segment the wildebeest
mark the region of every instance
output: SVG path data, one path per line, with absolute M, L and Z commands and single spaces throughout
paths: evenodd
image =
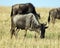
M 34 14 L 36 18 L 40 18 L 40 15 L 36 13 L 35 6 L 34 8 L 33 4 L 29 3 L 24 3 L 26 4 L 16 4 L 12 6 L 11 15 L 12 16 L 19 14 L 24 14 L 33 13 Z
M 52 9 L 49 11 L 48 22 L 49 23 L 51 19 L 51 21 L 54 25 L 55 24 L 55 20 L 58 19 L 60 19 L 60 8 L 54 8 L 56 9 Z
M 18 30 L 19 32 L 19 28 L 20 29 L 24 30 L 23 29 L 26 31 L 24 36 L 26 36 L 27 30 L 34 31 L 38 32 L 40 35 L 40 30 L 41 32 L 41 36 L 39 37 L 44 38 L 45 36 L 45 29 L 47 28 L 46 24 L 42 24 L 38 22 L 39 21 L 35 18 L 34 14 L 31 13 L 22 15 L 19 14 L 11 17 L 12 19 L 13 27 L 12 25 L 11 34 L 11 38 L 12 38 L 14 34 L 16 37 Z M 17 32 L 16 33 L 16 31 L 17 31 Z M 36 35 L 35 36 L 36 38 Z
M 34 5 L 30 3 L 27 3 L 23 4 L 16 4 L 12 6 L 11 15 L 11 17 L 13 16 L 18 14 L 22 15 L 20 14 L 24 14 L 33 13 L 37 19 L 37 21 L 40 17 L 40 14 L 37 14 L 34 6 L 32 6 Z M 13 26 L 12 19 L 12 17 L 11 20 L 11 28 Z

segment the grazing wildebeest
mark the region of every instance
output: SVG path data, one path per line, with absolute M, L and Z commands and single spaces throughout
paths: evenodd
M 20 30 L 18 29 L 25 29 L 25 31 L 26 31 L 24 36 L 26 36 L 27 30 L 34 31 L 38 32 L 40 35 L 40 30 L 41 32 L 41 36 L 39 37 L 44 38 L 45 36 L 45 29 L 47 28 L 46 24 L 42 24 L 38 22 L 39 21 L 35 18 L 34 14 L 31 13 L 22 15 L 19 14 L 11 17 L 12 19 L 13 27 L 12 25 L 11 34 L 11 38 L 12 38 L 14 34 L 16 36 L 18 31 Z M 16 31 L 17 31 L 17 32 L 16 33 Z M 35 36 L 36 38 L 36 35 Z
M 36 13 L 35 6 L 34 8 L 33 4 L 29 3 L 24 3 L 26 4 L 16 4 L 12 6 L 11 15 L 12 16 L 19 14 L 24 14 L 33 13 L 34 14 L 36 18 L 40 18 L 40 15 Z
M 53 9 L 49 11 L 48 22 L 49 23 L 51 19 L 51 21 L 54 25 L 55 24 L 55 20 L 58 19 L 60 19 L 60 8 L 56 8 L 54 9 Z

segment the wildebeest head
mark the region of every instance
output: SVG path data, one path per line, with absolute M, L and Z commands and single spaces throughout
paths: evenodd
M 48 27 L 47 24 L 43 23 L 40 23 L 40 25 L 37 25 L 36 28 L 36 33 L 37 31 L 40 35 L 41 33 L 40 38 L 45 38 L 45 29 L 49 28 Z
M 45 38 L 45 29 L 47 29 L 49 27 L 45 25 L 47 25 L 47 24 L 42 23 L 40 27 L 41 35 L 40 37 L 43 38 Z

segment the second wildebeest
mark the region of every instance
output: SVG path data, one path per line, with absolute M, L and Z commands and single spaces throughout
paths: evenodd
M 51 9 L 49 12 L 48 20 L 48 24 L 50 21 L 50 19 L 52 23 L 55 24 L 55 20 L 58 19 L 60 19 L 60 8 L 53 8 L 55 9 Z
M 34 14 L 36 18 L 40 18 L 40 14 L 37 14 L 36 10 L 35 9 L 35 8 L 32 3 L 26 3 L 24 4 L 16 4 L 12 6 L 11 15 L 12 16 L 19 14 L 24 14 L 33 13 Z
M 31 13 L 22 15 L 19 14 L 11 17 L 12 19 L 13 27 L 12 25 L 11 34 L 11 38 L 12 38 L 14 34 L 16 37 L 17 33 L 16 31 L 19 31 L 19 29 L 24 29 L 26 31 L 24 36 L 26 36 L 27 30 L 34 31 L 38 32 L 40 35 L 40 30 L 41 32 L 41 36 L 39 37 L 44 38 L 45 36 L 45 29 L 47 28 L 46 24 L 42 24 L 38 22 L 39 21 L 35 18 L 34 14 Z M 36 35 L 35 36 L 36 38 Z

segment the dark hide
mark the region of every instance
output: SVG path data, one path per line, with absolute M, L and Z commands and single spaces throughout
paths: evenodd
M 33 4 L 29 3 L 24 3 L 26 4 L 16 4 L 12 6 L 11 15 L 12 16 L 19 14 L 25 14 L 32 13 L 37 17 L 35 18 L 40 18 L 40 15 L 36 13 L 35 6 L 34 8 Z

